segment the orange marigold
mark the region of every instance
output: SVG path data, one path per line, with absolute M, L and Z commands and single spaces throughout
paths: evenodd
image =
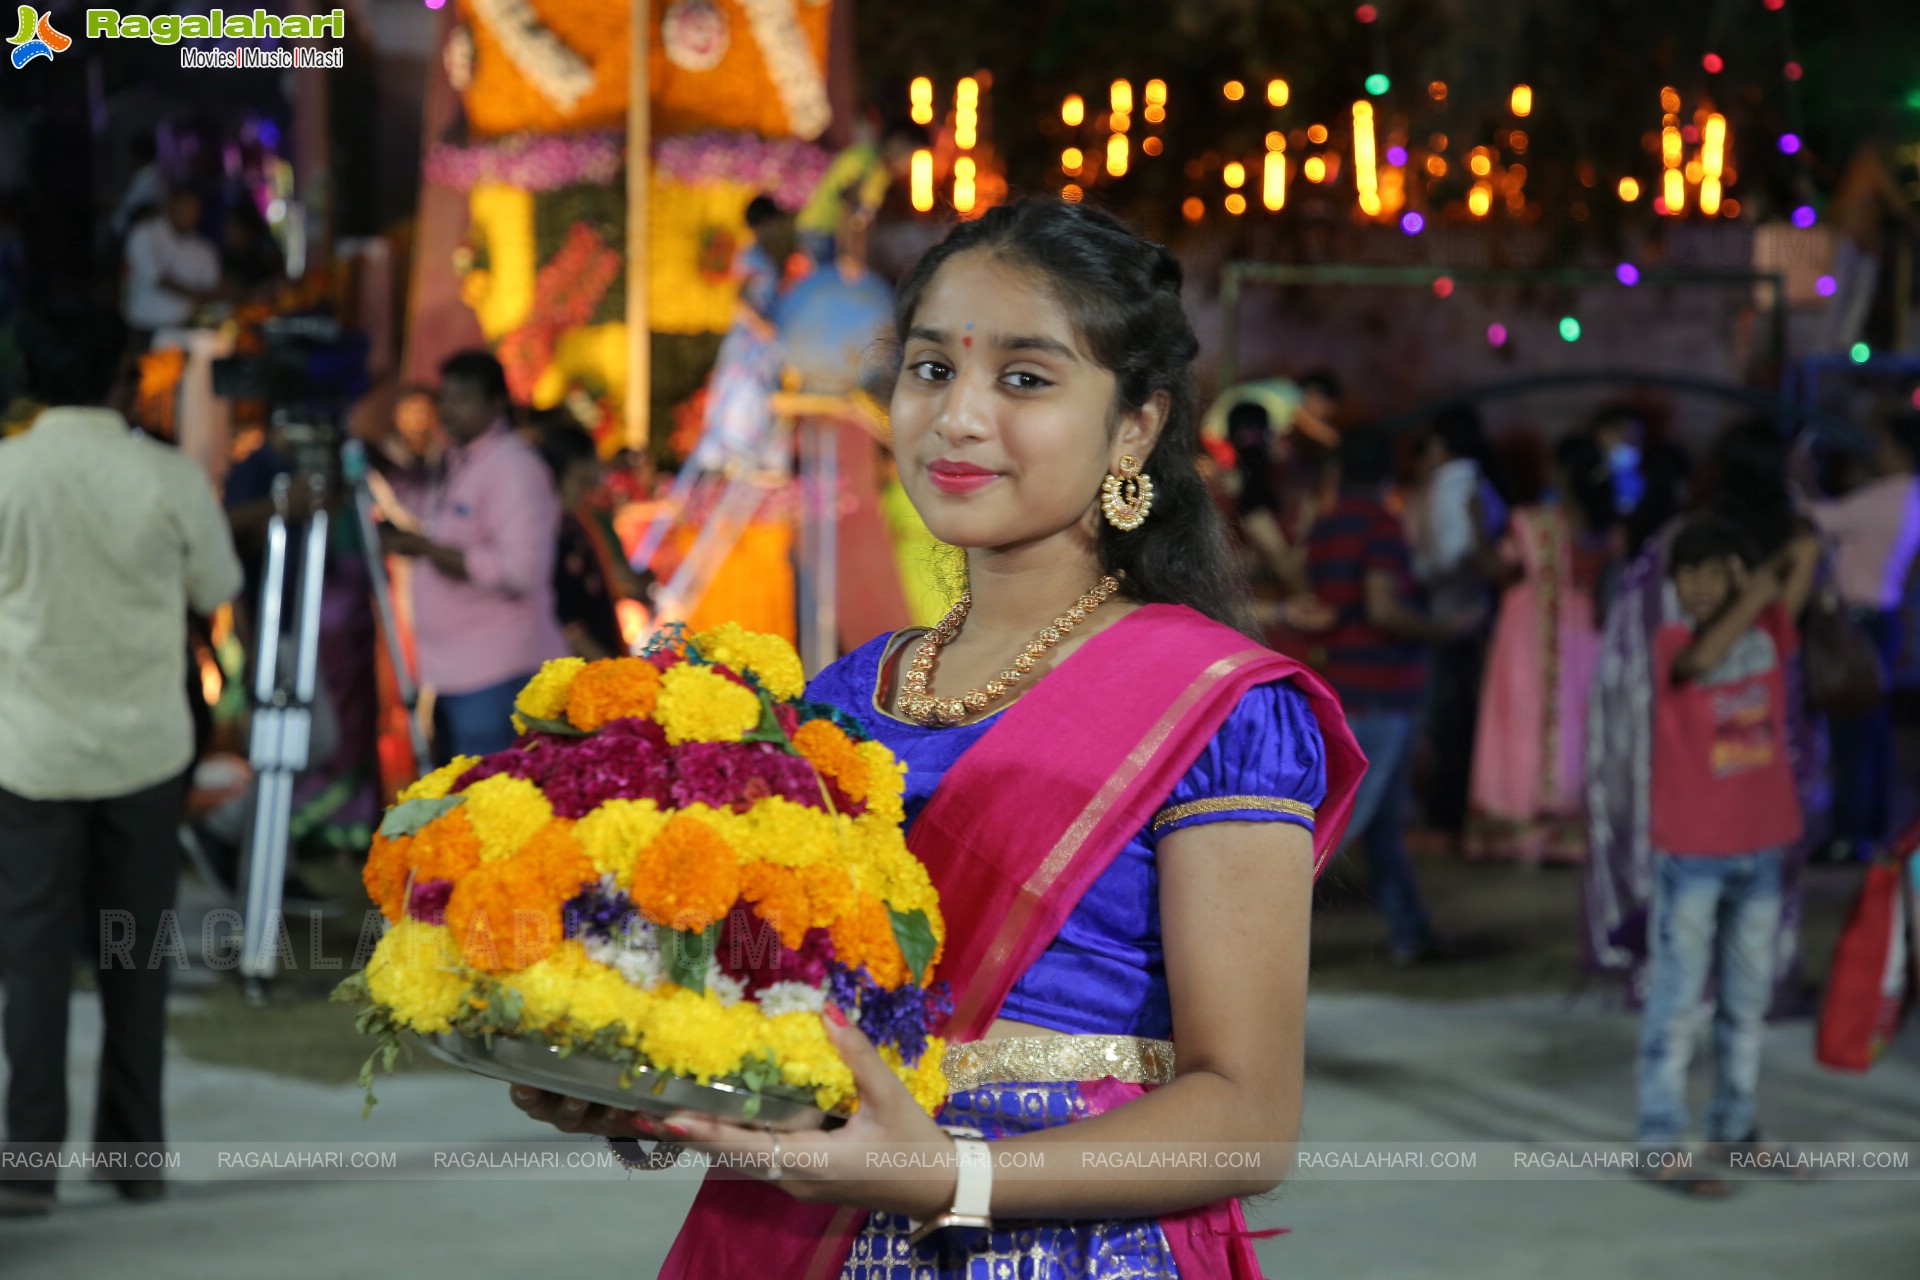
M 458 882 L 479 864 L 481 847 L 478 836 L 463 808 L 456 808 L 426 824 L 413 837 L 409 861 L 417 881 L 442 879 Z
M 865 800 L 868 788 L 867 764 L 857 752 L 855 743 L 837 726 L 825 718 L 804 722 L 791 737 L 795 748 L 818 769 L 836 782 L 847 797 L 858 802 Z
M 578 894 L 583 886 L 598 879 L 599 873 L 572 831 L 573 821 L 556 819 L 539 830 L 524 846 L 515 860 L 525 859 L 534 863 L 545 892 L 562 903 Z
M 701 928 L 724 917 L 740 895 L 741 869 L 731 846 L 712 828 L 698 820 L 676 816 L 636 858 L 630 895 L 639 911 L 652 922 L 677 928 Z
M 843 914 L 853 908 L 856 891 L 851 876 L 845 867 L 832 864 L 814 864 L 798 868 L 799 879 L 806 892 L 809 904 L 809 924 L 814 927 L 828 927 Z
M 659 671 L 649 662 L 641 658 L 622 657 L 591 662 L 575 678 L 568 692 L 566 711 L 568 720 L 579 729 L 592 731 L 613 720 L 630 717 L 652 717 L 660 685 Z
M 397 923 L 405 913 L 410 847 L 413 837 L 384 838 L 376 833 L 363 872 L 363 882 L 370 899 L 388 921 Z
M 756 916 L 776 928 L 784 945 L 796 950 L 801 946 L 810 924 L 811 910 L 807 893 L 798 876 L 788 869 L 770 863 L 756 862 L 742 868 L 739 895 L 753 905 Z
M 467 965 L 494 973 L 523 969 L 544 959 L 561 940 L 560 900 L 543 884 L 542 867 L 538 859 L 515 857 L 481 864 L 456 884 L 446 908 L 446 921 Z
M 837 960 L 851 968 L 865 965 L 869 975 L 884 988 L 893 990 L 908 979 L 906 965 L 893 931 L 891 919 L 885 903 L 877 898 L 862 895 L 852 909 L 843 913 L 833 924 L 830 931 Z

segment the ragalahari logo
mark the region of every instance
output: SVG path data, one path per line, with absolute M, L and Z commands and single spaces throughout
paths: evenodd
M 15 46 L 11 55 L 12 66 L 18 70 L 36 58 L 44 57 L 50 59 L 57 53 L 63 52 L 72 45 L 71 38 L 59 32 L 52 26 L 49 13 L 41 14 L 31 7 L 23 5 L 18 8 L 19 32 L 8 42 Z

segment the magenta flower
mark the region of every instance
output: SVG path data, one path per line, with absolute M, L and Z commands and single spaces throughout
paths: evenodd
M 411 886 L 407 907 L 408 916 L 417 921 L 433 925 L 444 925 L 447 904 L 454 887 L 453 881 L 446 879 L 434 879 L 415 883 Z

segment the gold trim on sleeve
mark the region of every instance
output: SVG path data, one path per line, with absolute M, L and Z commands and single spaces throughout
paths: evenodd
M 1169 825 L 1197 815 L 1230 812 L 1259 811 L 1281 813 L 1305 819 L 1310 823 L 1314 821 L 1316 812 L 1314 807 L 1293 799 L 1246 795 L 1206 798 L 1172 806 L 1156 815 L 1150 827 L 1156 832 Z
M 1175 1054 L 1172 1042 L 1128 1036 L 1095 1034 L 1022 1037 L 950 1044 L 944 1053 L 943 1068 L 951 1094 L 997 1083 L 1065 1083 L 1090 1081 L 1110 1077 L 1129 1083 L 1163 1086 L 1175 1077 Z

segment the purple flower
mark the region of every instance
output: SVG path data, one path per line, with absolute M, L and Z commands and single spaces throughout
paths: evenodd
M 907 983 L 889 992 L 871 979 L 864 967 L 850 971 L 838 964 L 831 966 L 828 999 L 850 1016 L 876 1045 L 894 1045 L 909 1066 L 916 1065 L 926 1048 L 926 1038 L 941 1029 L 952 1012 L 953 1004 L 948 984 L 944 980 L 927 989 Z
M 652 721 L 625 719 L 611 722 L 591 736 L 559 744 L 544 756 L 536 780 L 558 816 L 577 820 L 610 799 L 649 799 L 664 807 L 669 803 L 671 772 L 664 731 Z
M 454 887 L 453 881 L 446 879 L 434 879 L 413 883 L 409 894 L 407 912 L 410 918 L 430 925 L 444 925 L 446 906 Z
M 599 885 L 593 885 L 567 901 L 562 912 L 564 936 L 568 938 L 585 937 L 614 942 L 621 939 L 630 920 L 637 918 L 637 912 L 630 898 L 623 891 L 606 889 Z

